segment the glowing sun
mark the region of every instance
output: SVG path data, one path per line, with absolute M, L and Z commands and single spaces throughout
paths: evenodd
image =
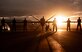
M 66 21 L 66 17 L 62 15 L 55 16 L 56 18 L 57 24 L 58 26 L 62 26 L 63 21 Z

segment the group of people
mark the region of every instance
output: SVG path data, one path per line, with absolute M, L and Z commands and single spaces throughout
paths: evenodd
M 78 30 L 79 26 L 81 31 L 81 21 L 80 16 L 77 20 L 77 30 Z M 68 18 L 67 23 L 67 31 L 68 31 L 72 30 L 70 28 L 70 21 L 71 23 L 70 18 Z
M 80 29 L 81 31 L 81 21 L 80 16 L 77 20 L 77 29 L 76 30 L 79 30 Z M 53 31 L 57 31 L 57 23 L 56 18 L 54 18 L 53 23 Z M 42 27 L 42 28 L 42 32 L 44 28 L 43 27 L 44 27 L 46 22 L 44 18 L 44 17 L 40 19 L 40 23 Z M 71 21 L 69 17 L 67 21 L 66 20 L 67 26 L 67 31 L 71 31 L 70 25 Z M 49 27 L 49 24 L 46 24 L 45 30 L 48 31 Z M 78 29 L 78 28 L 79 28 L 79 29 Z
M 79 27 L 81 31 L 81 21 L 80 16 L 77 20 L 77 31 Z M 70 18 L 68 18 L 67 23 L 67 31 L 71 31 L 70 26 L 70 22 L 71 22 Z M 54 18 L 53 23 L 53 32 L 55 27 L 56 31 L 57 31 L 57 27 L 56 18 Z
M 12 26 L 11 31 L 16 31 L 16 23 L 17 23 L 15 18 L 14 18 L 11 23 L 12 23 Z M 40 19 L 40 23 L 42 27 L 42 31 L 44 31 L 44 27 L 46 22 L 44 18 L 44 17 Z M 56 18 L 54 18 L 53 23 L 53 31 L 58 31 L 57 30 L 57 25 Z M 5 23 L 6 23 L 4 18 L 2 18 L 1 23 L 1 28 L 0 26 L 1 32 L 3 30 L 2 28 L 3 26 L 5 30 Z M 23 21 L 24 26 L 23 27 L 25 33 L 27 30 L 27 22 L 26 17 Z M 77 31 L 79 26 L 81 31 L 81 21 L 80 16 L 77 20 Z M 72 30 L 70 28 L 70 22 L 71 22 L 70 18 L 68 18 L 67 23 L 67 31 L 68 31 Z M 49 28 L 49 24 L 47 24 L 46 26 L 46 30 L 47 32 Z M 56 30 L 54 30 L 54 29 L 55 29 Z
M 17 23 L 15 18 L 14 18 L 11 23 L 12 23 L 11 31 L 14 32 L 16 32 L 16 23 Z M 5 23 L 6 23 L 4 18 L 2 18 L 1 23 L 1 28 L 0 26 L 1 31 L 5 31 Z M 27 30 L 27 22 L 26 17 L 23 21 L 24 24 L 23 27 L 25 33 Z

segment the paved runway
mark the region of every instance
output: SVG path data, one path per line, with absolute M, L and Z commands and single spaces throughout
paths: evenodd
M 80 32 L 74 32 L 76 31 L 72 32 L 74 31 L 69 32 L 65 31 L 60 31 L 62 32 L 57 32 L 54 34 L 48 37 L 48 39 L 50 43 L 50 44 L 52 47 L 53 52 L 82 52 L 82 33 Z
M 10 32 L 6 33 L 0 33 L 0 42 L 1 40 L 0 45 L 1 51 L 0 52 L 2 51 L 3 52 L 82 52 L 82 32 L 76 31 L 78 32 L 74 31 L 60 31 L 56 32 L 47 32 L 43 34 L 35 32 L 34 33 L 30 32 L 24 32 L 26 33 L 22 32 L 18 32 L 8 33 Z

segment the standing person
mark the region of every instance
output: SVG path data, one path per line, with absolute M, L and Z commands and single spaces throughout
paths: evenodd
M 67 23 L 67 31 L 68 31 L 72 30 L 70 28 L 70 21 L 71 23 L 70 18 L 68 18 Z
M 12 31 L 16 31 L 16 22 L 15 17 L 12 21 Z
M 42 27 L 42 31 L 44 31 L 45 21 L 44 17 L 40 19 L 40 23 Z
M 50 30 L 49 29 L 49 25 L 50 24 L 46 25 L 46 31 Z
M 24 27 L 23 25 L 24 31 L 25 33 L 27 30 L 27 22 L 26 17 L 23 22 L 24 22 Z
M 77 31 L 79 26 L 81 31 L 81 21 L 80 16 L 77 20 Z
M 53 31 L 54 31 L 55 27 L 57 32 L 57 25 L 56 18 L 54 18 L 53 23 Z
M 4 30 L 5 28 L 5 20 L 6 19 L 2 18 L 1 23 L 1 32 L 3 28 Z

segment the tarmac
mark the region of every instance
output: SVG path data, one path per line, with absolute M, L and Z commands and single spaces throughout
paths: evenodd
M 53 31 L 49 32 L 42 33 L 36 32 L 1 32 L 0 35 L 0 42 L 1 40 L 0 45 L 1 51 L 0 52 L 82 52 L 82 32 L 80 31 L 65 31 L 51 32 Z

